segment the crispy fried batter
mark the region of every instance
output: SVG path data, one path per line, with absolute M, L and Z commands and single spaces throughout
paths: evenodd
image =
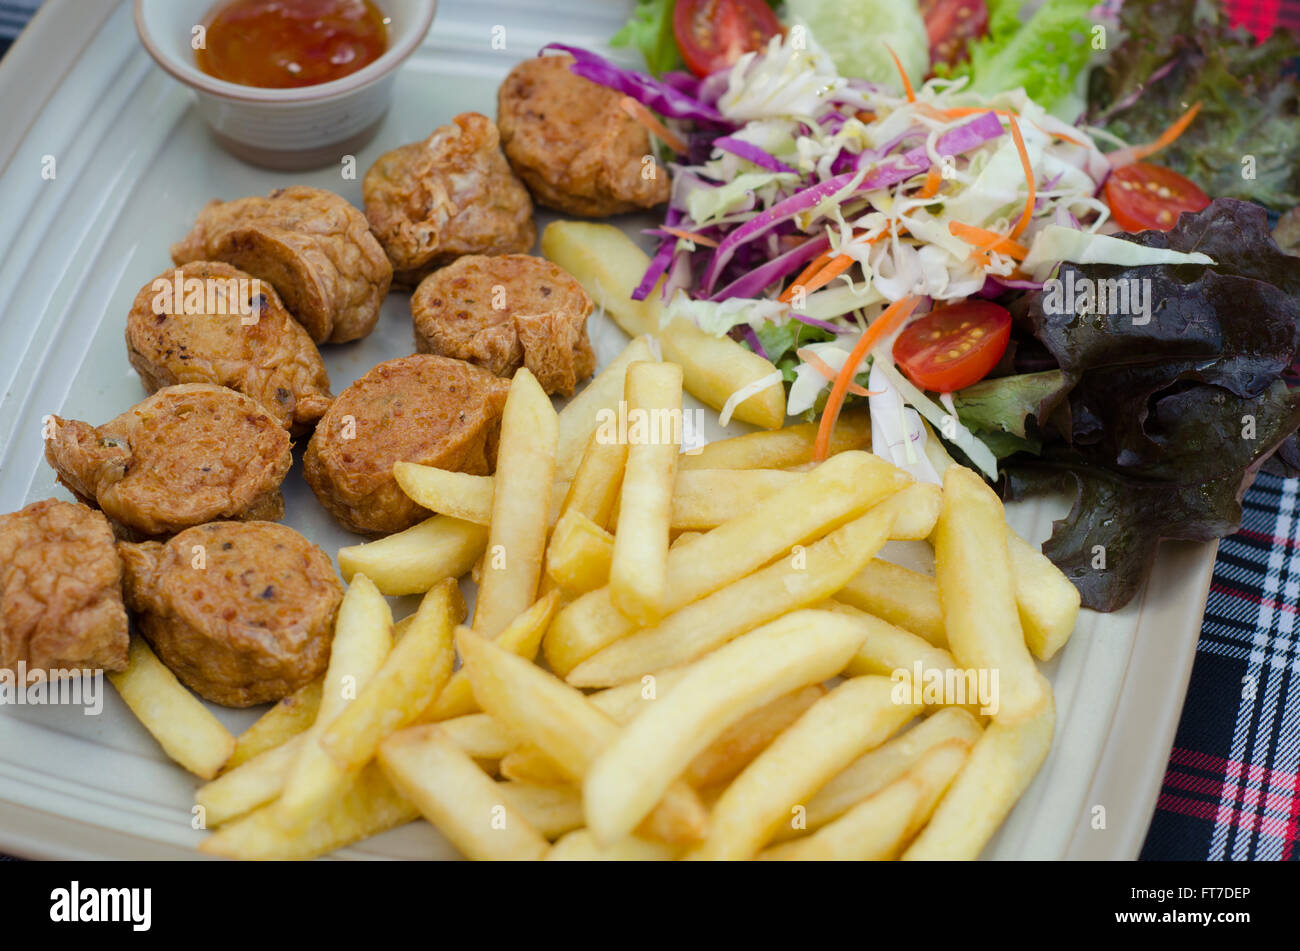
M 395 462 L 406 461 L 476 474 L 490 474 L 495 463 L 496 443 L 509 383 L 472 364 L 432 355 L 417 354 L 380 363 L 340 394 L 317 427 L 304 456 L 303 475 L 323 505 L 347 530 L 373 535 L 397 532 L 413 525 L 430 514 L 407 497 L 397 484 L 392 471 Z
M 291 464 L 289 433 L 258 402 L 236 391 L 210 384 L 183 384 L 162 389 L 123 414 L 96 428 L 84 422 L 53 417 L 53 429 L 46 446 L 46 457 L 61 482 L 86 503 L 97 504 L 128 538 L 167 535 L 200 523 L 223 518 L 280 518 L 284 509 L 279 487 Z
M 366 212 L 372 229 L 394 266 L 394 286 L 412 287 L 434 269 L 464 254 L 501 254 L 530 251 L 536 239 L 532 202 L 522 182 L 514 175 L 501 151 L 496 124 L 478 113 L 464 113 L 434 131 L 427 140 L 403 146 L 382 155 L 368 171 L 362 183 Z
M 270 521 L 215 522 L 187 529 L 166 543 L 121 544 L 126 602 L 137 615 L 141 631 L 161 659 L 185 685 L 208 700 L 228 706 L 243 707 L 277 700 L 290 694 L 322 673 L 328 663 L 333 623 L 344 592 L 327 554 L 293 529 Z
M 290 313 L 304 326 L 315 342 L 346 342 L 368 336 L 378 319 L 379 309 L 392 281 L 392 268 L 380 244 L 370 232 L 366 217 L 342 198 L 330 192 L 302 185 L 273 191 L 268 197 L 248 197 L 226 202 L 214 199 L 201 211 L 191 232 L 170 250 L 175 264 L 197 261 L 224 261 L 274 285 Z
M 670 187 L 668 172 L 646 159 L 652 154 L 648 132 L 621 110 L 619 93 L 571 73 L 572 56 L 564 55 L 538 57 L 522 62 L 512 70 L 498 91 L 498 123 L 503 147 L 513 169 L 528 186 L 536 202 L 566 213 L 587 217 L 601 217 L 652 207 L 668 200 Z
M 149 392 L 180 383 L 207 382 L 229 387 L 255 399 L 287 428 L 300 432 L 310 429 L 325 411 L 331 399 L 328 376 L 317 348 L 305 330 L 288 314 L 273 286 L 223 262 L 198 262 L 164 272 L 139 291 L 127 320 L 126 341 L 129 359 Z M 202 281 L 204 301 L 196 313 L 184 282 Z M 248 301 L 234 299 L 237 293 L 250 293 Z M 175 301 L 177 286 L 185 297 Z
M 30 504 L 18 512 L 0 516 L 0 667 L 17 673 L 19 663 L 25 663 L 29 681 L 33 670 L 51 671 L 72 669 L 123 670 L 127 664 L 128 628 L 120 587 L 122 569 L 110 527 L 103 514 L 79 504 L 50 499 Z
M 587 335 L 586 322 L 594 304 L 574 277 L 549 261 L 528 255 L 478 256 L 466 256 L 424 279 L 411 299 L 417 349 L 474 363 L 499 376 L 511 376 L 522 366 L 527 366 L 547 392 L 571 396 L 577 382 L 592 374 L 596 359 Z

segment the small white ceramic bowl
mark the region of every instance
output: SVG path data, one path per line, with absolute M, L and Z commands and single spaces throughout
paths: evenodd
M 379 59 L 356 72 L 332 82 L 305 87 L 278 89 L 247 86 L 218 79 L 198 69 L 191 44 L 194 26 L 201 24 L 219 0 L 134 0 L 134 16 L 140 39 L 147 51 L 164 70 L 196 92 L 199 112 L 219 142 L 233 154 L 254 164 L 277 169 L 308 169 L 333 163 L 363 147 L 375 134 L 390 104 L 397 67 L 419 47 L 434 18 L 438 0 L 373 0 L 389 20 L 389 48 Z

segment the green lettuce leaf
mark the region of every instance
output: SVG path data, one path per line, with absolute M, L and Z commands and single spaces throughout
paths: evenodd
M 627 24 L 610 39 L 611 47 L 634 47 L 640 51 L 651 73 L 656 76 L 668 71 L 679 68 L 683 63 L 673 32 L 673 13 L 676 0 L 638 0 L 637 6 Z

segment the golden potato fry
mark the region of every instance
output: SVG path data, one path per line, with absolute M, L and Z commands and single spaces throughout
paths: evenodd
M 556 471 L 558 480 L 569 481 L 575 477 L 584 449 L 599 426 L 603 411 L 616 412 L 625 395 L 625 375 L 627 366 L 634 362 L 656 359 L 648 337 L 643 335 L 634 338 L 620 354 L 567 403 L 559 413 L 559 428 Z
M 618 725 L 594 706 L 583 694 L 528 661 L 515 656 L 488 641 L 467 632 L 458 639 L 464 665 L 480 705 L 511 732 L 542 750 L 571 781 L 582 781 L 595 757 L 618 736 Z M 684 784 L 668 782 L 661 792 L 663 803 L 655 810 L 658 814 L 646 827 L 658 837 L 677 842 L 697 841 L 703 834 L 706 816 L 697 796 Z
M 949 646 L 960 667 L 998 672 L 997 719 L 1009 723 L 1034 717 L 1049 701 L 1051 688 L 1036 666 L 1026 646 L 1017 608 L 1002 505 L 993 491 L 973 471 L 954 465 L 944 475 L 943 508 L 934 535 L 937 585 Z
M 801 480 L 759 502 L 750 511 L 669 552 L 667 563 L 667 590 L 664 608 L 669 614 L 741 578 L 797 545 L 817 538 L 852 520 L 911 481 L 911 477 L 880 459 L 862 452 L 845 452 L 828 460 L 815 470 L 801 476 Z M 578 598 L 560 611 L 542 643 L 548 666 L 562 677 L 596 652 L 632 632 L 636 626 L 614 609 L 608 588 L 600 588 Z
M 1047 705 L 1033 718 L 1012 723 L 994 721 L 975 744 L 966 763 L 937 807 L 929 823 L 901 858 L 905 860 L 973 860 L 977 857 L 1035 776 L 1050 748 L 1055 725 L 1055 706 L 1049 693 Z
M 796 483 L 801 474 L 777 469 L 736 470 L 696 468 L 678 473 L 672 504 L 670 525 L 673 530 L 710 530 L 749 511 L 757 504 L 777 491 Z
M 588 443 L 562 503 L 561 513 L 578 512 L 603 529 L 612 526 L 612 515 L 620 493 L 628 449 L 626 442 L 601 439 L 599 431 L 594 433 Z
M 600 845 L 589 830 L 579 829 L 567 834 L 556 843 L 543 859 L 549 861 L 670 861 L 677 857 L 677 849 L 662 842 L 631 836 L 607 846 Z
M 838 590 L 886 544 L 895 514 L 886 501 L 806 548 L 799 547 L 791 554 L 669 615 L 660 623 L 621 638 L 574 668 L 565 679 L 579 688 L 609 686 L 693 660 L 737 636 L 793 610 L 817 604 Z
M 391 648 L 393 624 L 388 603 L 366 575 L 356 574 L 340 605 L 317 720 L 305 734 L 298 753 L 288 771 L 280 797 L 272 806 L 277 821 L 286 832 L 302 832 L 331 801 L 341 794 L 349 779 L 348 774 L 331 759 L 320 743 L 320 738 L 381 667 Z
M 906 844 L 926 822 L 944 793 L 967 759 L 971 747 L 953 739 L 933 747 L 906 774 L 853 807 L 842 816 L 811 835 L 764 851 L 758 858 L 791 861 L 878 861 L 896 858 Z
M 555 840 L 566 833 L 582 827 L 583 815 L 580 790 L 574 786 L 540 786 L 511 782 L 499 782 L 496 787 L 501 796 L 524 816 L 527 821 L 548 840 Z
M 822 787 L 809 801 L 802 822 L 783 823 L 774 837 L 779 840 L 793 838 L 808 830 L 815 831 L 842 815 L 854 806 L 904 775 L 916 765 L 927 752 L 942 744 L 956 742 L 971 748 L 984 732 L 974 717 L 965 709 L 953 707 L 940 709 L 914 726 L 880 746 L 862 755 Z
M 938 596 L 938 585 L 933 577 L 877 558 L 870 562 L 835 595 L 836 599 L 919 635 L 936 647 L 946 648 L 948 643 Z
M 725 784 L 736 776 L 809 708 L 826 694 L 826 688 L 820 685 L 810 685 L 779 698 L 751 713 L 730 727 L 691 762 L 683 777 L 692 787 L 701 788 Z
M 398 791 L 467 857 L 477 860 L 541 859 L 550 845 L 500 790 L 501 785 L 493 781 L 435 723 L 407 728 L 387 738 L 379 747 L 379 764 Z
M 652 623 L 663 615 L 666 592 L 669 531 L 677 463 L 682 437 L 681 397 L 682 371 L 676 364 L 641 362 L 628 366 L 626 385 L 629 447 L 619 501 L 619 509 L 609 576 L 611 602 L 623 615 L 642 625 Z
M 522 743 L 500 759 L 499 771 L 502 778 L 513 781 L 533 785 L 568 785 L 572 783 L 572 778 L 548 756 L 532 743 Z
M 226 772 L 268 750 L 279 746 L 308 729 L 315 720 L 318 712 L 324 678 L 323 674 L 289 696 L 282 699 L 237 737 L 236 750 L 222 770 Z
M 142 638 L 135 636 L 130 639 L 128 666 L 124 671 L 108 673 L 108 678 L 139 721 L 154 737 L 168 756 L 187 770 L 205 779 L 213 779 L 236 750 L 236 740 L 196 697 L 187 690 L 157 657 Z
M 403 531 L 373 542 L 338 549 L 338 561 L 343 580 L 350 581 L 357 572 L 368 576 L 383 594 L 393 596 L 423 594 L 445 578 L 459 578 L 468 572 L 484 551 L 489 536 L 486 526 L 437 515 Z
M 452 718 L 439 722 L 445 734 L 459 747 L 476 760 L 500 760 L 519 745 L 518 739 L 507 731 L 500 723 L 487 714 L 477 713 Z
M 680 462 L 682 472 L 700 469 L 783 469 L 810 463 L 819 423 L 802 423 L 776 430 L 755 432 L 709 443 L 697 452 L 684 455 Z M 866 408 L 852 408 L 842 412 L 831 436 L 830 455 L 851 450 L 869 450 L 871 442 L 870 419 Z
M 634 718 L 591 764 L 582 787 L 587 824 L 601 842 L 611 843 L 631 833 L 662 797 L 675 778 L 734 723 L 760 707 L 799 688 L 825 680 L 841 671 L 862 640 L 851 620 L 828 612 L 799 610 L 740 637 L 692 665 L 669 691 Z M 704 544 L 701 538 L 687 549 Z
M 337 796 L 328 801 L 320 812 L 313 815 L 305 828 L 298 832 L 288 831 L 279 824 L 274 806 L 268 806 L 223 827 L 200 844 L 200 851 L 212 855 L 245 860 L 302 860 L 320 856 L 414 820 L 419 814 L 393 786 L 373 762 L 347 780 Z
M 407 632 L 395 645 L 379 669 L 359 691 L 356 697 L 322 733 L 319 742 L 339 767 L 348 772 L 358 769 L 373 757 L 383 738 L 413 722 L 437 697 L 451 676 L 455 658 L 453 632 L 458 619 L 464 615 L 464 604 L 456 579 L 445 579 L 425 596 Z
M 704 403 L 720 411 L 735 392 L 775 375 L 773 384 L 746 398 L 735 409 L 733 418 L 768 429 L 778 429 L 785 421 L 785 393 L 773 364 L 727 337 L 713 337 L 680 316 L 662 325 L 660 296 L 652 293 L 645 301 L 633 301 L 630 296 L 650 263 L 648 258 L 622 230 L 611 225 L 562 220 L 547 226 L 541 240 L 542 254 L 574 276 L 611 318 L 631 336 L 652 335 L 660 340 L 664 359 L 682 366 L 685 388 Z
M 1008 527 L 1007 538 L 1014 578 L 1017 606 L 1027 645 L 1040 661 L 1049 661 L 1068 640 L 1076 624 L 1081 602 L 1080 593 L 1063 573 L 1045 556 Z
M 408 497 L 419 505 L 441 515 L 481 525 L 490 525 L 494 491 L 494 479 L 490 476 L 477 475 L 400 461 L 393 465 L 393 475 L 399 486 Z
M 942 502 L 942 493 L 940 487 L 931 483 L 915 483 L 900 491 L 900 496 L 896 503 L 898 514 L 890 539 L 899 540 L 925 540 L 931 535 L 938 518 Z
M 492 519 L 473 625 L 475 632 L 493 638 L 535 602 L 550 519 L 551 490 L 554 480 L 558 423 L 553 404 L 532 375 L 525 367 L 515 373 L 503 415 L 493 496 Z
M 614 537 L 581 512 L 574 510 L 562 514 L 553 530 L 547 552 L 546 570 L 549 577 L 569 596 L 576 596 L 598 588 L 608 583 L 614 548 Z
M 893 682 L 886 678 L 869 676 L 850 679 L 831 690 L 765 750 L 727 787 L 712 809 L 709 836 L 687 858 L 713 860 L 752 858 L 771 838 L 779 825 L 792 821 L 792 810 L 799 811 L 820 787 L 865 751 L 880 745 L 923 708 L 918 704 L 896 702 Z
M 264 751 L 202 786 L 195 792 L 196 804 L 202 808 L 206 826 L 215 827 L 254 810 L 274 800 L 282 791 L 290 769 L 300 753 L 306 734 L 299 734 L 280 745 Z

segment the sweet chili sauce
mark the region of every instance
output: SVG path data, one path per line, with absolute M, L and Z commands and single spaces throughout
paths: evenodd
M 244 85 L 269 88 L 301 87 L 326 83 L 354 73 L 383 55 L 388 45 L 387 17 L 369 0 L 229 0 L 214 7 L 205 19 L 205 47 L 195 51 L 198 68 L 217 78 Z

